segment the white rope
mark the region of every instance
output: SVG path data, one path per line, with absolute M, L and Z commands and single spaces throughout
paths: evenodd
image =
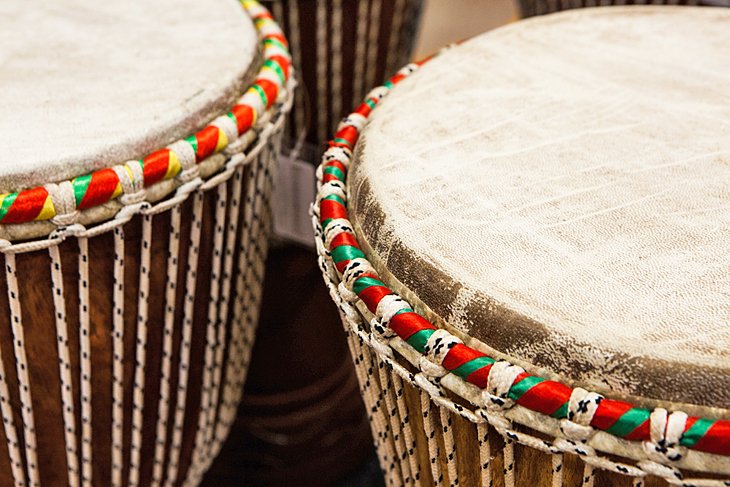
M 92 411 L 91 397 L 92 395 L 91 372 L 90 320 L 89 315 L 90 302 L 89 297 L 89 264 L 88 239 L 81 236 L 78 240 L 79 250 L 78 264 L 79 278 L 79 311 L 80 333 L 79 339 L 81 376 L 80 386 L 81 402 L 82 440 L 82 473 L 81 477 L 83 486 L 87 487 L 91 485 L 92 479 Z
M 329 104 L 327 93 L 328 87 L 328 78 L 327 67 L 329 59 L 327 53 L 327 20 L 326 16 L 327 10 L 325 0 L 317 0 L 316 7 L 316 41 L 317 49 L 316 56 L 317 90 L 317 105 L 319 109 L 313 112 L 316 114 L 318 131 L 317 130 L 318 145 L 321 145 L 326 139 L 328 132 L 327 107 Z
M 216 406 L 213 398 L 214 378 L 216 366 L 215 357 L 218 349 L 222 349 L 224 344 L 218 342 L 218 329 L 222 327 L 217 320 L 220 291 L 220 284 L 227 198 L 227 185 L 223 184 L 218 186 L 216 197 L 216 207 L 215 218 L 213 222 L 214 230 L 211 264 L 210 295 L 208 310 L 208 321 L 206 329 L 206 345 L 204 355 L 204 365 L 196 434 L 194 444 L 193 457 L 186 481 L 186 485 L 199 483 L 204 473 L 204 466 L 208 456 L 208 440 L 214 427 Z
M 477 425 L 477 437 L 479 446 L 480 476 L 481 485 L 486 486 L 492 486 L 491 467 L 491 449 L 489 441 L 489 430 L 487 422 L 479 422 Z
M 402 32 L 406 6 L 406 0 L 395 0 L 395 4 L 393 7 L 393 14 L 390 28 L 388 32 L 388 46 L 386 60 L 386 68 L 385 77 L 390 76 L 398 69 L 400 60 L 398 55 L 399 51 L 402 47 L 400 44 L 400 37 Z
M 442 437 L 444 442 L 448 480 L 451 487 L 458 485 L 457 455 L 453 433 L 452 423 L 452 419 L 447 409 L 440 406 L 439 411 L 441 426 Z
M 68 477 L 68 482 L 71 487 L 77 487 L 80 482 L 77 448 L 76 426 L 72 385 L 70 355 L 63 283 L 63 277 L 58 245 L 49 248 L 51 272 L 52 294 L 56 331 L 61 391 L 62 415 L 64 426 L 64 435 Z
M 390 381 L 391 376 L 387 373 L 385 363 L 379 362 L 378 369 L 381 392 L 384 397 L 385 415 L 390 424 L 396 456 L 396 461 L 400 467 L 401 472 L 400 479 L 405 485 L 414 485 L 415 481 L 412 476 L 407 458 L 406 446 L 403 437 L 403 428 L 398 413 L 399 413 L 394 392 L 394 384 Z
M 231 199 L 228 215 L 228 230 L 227 234 L 223 276 L 223 288 L 219 310 L 219 320 L 223 323 L 227 322 L 236 239 L 236 235 L 239 230 L 240 202 L 244 176 L 244 167 L 238 167 L 233 178 Z M 228 350 L 228 359 L 225 370 L 220 403 L 217 421 L 212 438 L 208 440 L 211 444 L 209 455 L 209 464 L 217 454 L 227 434 L 229 425 L 226 421 L 235 413 L 231 413 L 231 401 L 232 391 L 231 387 L 233 370 L 232 365 L 237 358 L 231 353 L 236 350 L 234 332 L 238 328 L 233 324 L 229 342 L 225 341 L 225 326 L 222 327 L 223 338 L 220 343 L 229 343 Z M 222 346 L 220 352 L 223 352 Z
M 433 414 L 432 403 L 427 392 L 420 390 L 422 416 L 427 443 L 431 470 L 434 486 L 442 486 L 444 481 L 440 459 L 440 448 L 437 433 L 437 426 Z
M 367 48 L 367 68 L 365 80 L 365 90 L 375 85 L 375 78 L 377 70 L 377 61 L 379 48 L 380 28 L 380 21 L 382 0 L 371 0 L 370 17 L 368 21 L 369 26 L 369 30 Z
M 13 335 L 14 354 L 16 359 L 16 370 L 18 381 L 21 405 L 21 414 L 23 425 L 23 434 L 25 446 L 25 454 L 28 482 L 31 487 L 38 487 L 40 484 L 37 457 L 37 448 L 34 419 L 28 372 L 28 363 L 25 350 L 25 341 L 24 337 L 17 279 L 17 274 L 14 254 L 6 254 L 6 279 L 8 290 L 11 324 Z
M 13 410 L 9 400 L 10 395 L 7 383 L 5 369 L 1 349 L 0 352 L 0 411 L 2 415 L 4 431 L 6 439 L 11 469 L 14 485 L 21 487 L 26 485 L 25 475 L 23 468 Z M 8 285 L 8 293 L 14 292 L 17 297 L 17 288 L 11 291 Z
M 114 228 L 114 260 L 113 283 L 113 328 L 112 332 L 113 354 L 112 403 L 112 476 L 111 483 L 113 487 L 121 487 L 122 483 L 123 442 L 124 394 L 124 286 L 125 250 L 124 233 L 121 226 Z
M 166 486 L 173 486 L 177 481 L 182 441 L 183 426 L 186 404 L 190 359 L 191 340 L 194 315 L 194 303 L 197 275 L 200 239 L 201 234 L 203 193 L 197 191 L 193 196 L 193 207 L 187 260 L 188 264 L 188 270 L 186 275 L 183 314 L 182 337 L 179 361 L 177 390 L 172 438 L 169 454 L 167 473 L 165 481 Z
M 302 73 L 301 66 L 301 51 L 300 47 L 301 41 L 299 22 L 300 22 L 298 5 L 298 1 L 288 1 L 289 11 L 288 20 L 289 28 L 289 41 L 293 62 L 297 71 Z M 304 95 L 307 89 L 301 79 L 302 89 L 298 97 L 297 95 L 294 100 L 295 106 L 294 114 L 295 132 L 297 139 L 303 140 L 307 133 L 308 129 L 307 122 L 305 116 Z M 299 144 L 300 140 L 297 140 L 297 147 Z
M 420 485 L 420 467 L 417 460 L 416 451 L 417 447 L 413 433 L 410 426 L 410 419 L 405 400 L 405 392 L 403 380 L 398 374 L 391 370 L 389 372 L 391 381 L 394 385 L 396 401 L 400 418 L 400 429 L 403 433 L 403 438 L 408 464 L 410 470 L 414 485 Z
M 139 483 L 140 458 L 142 445 L 143 415 L 145 400 L 144 388 L 145 384 L 146 350 L 150 279 L 151 241 L 152 215 L 144 214 L 142 218 L 142 233 L 140 257 L 140 266 L 137 319 L 133 399 L 132 426 L 129 481 L 130 487 L 136 487 Z
M 342 93 L 342 54 L 342 7 L 342 0 L 333 0 L 332 11 L 332 16 L 330 66 L 331 71 L 330 76 L 331 84 L 330 88 L 331 104 L 331 110 L 330 123 L 327 129 L 331 130 L 336 121 L 340 119 L 342 115 L 342 104 L 343 100 Z
M 180 237 L 182 205 L 177 205 L 170 210 L 170 235 L 168 244 L 167 277 L 165 291 L 165 307 L 163 321 L 162 352 L 161 372 L 157 422 L 156 427 L 156 438 L 152 479 L 152 485 L 157 486 L 161 484 L 163 478 L 170 405 L 170 389 L 173 347 L 173 337 L 175 322 L 175 309 L 177 294 L 178 271 L 180 259 Z
M 352 101 L 351 106 L 356 106 L 362 98 L 365 91 L 370 87 L 366 87 L 364 78 L 366 58 L 366 40 L 368 23 L 366 18 L 368 14 L 368 0 L 360 0 L 358 3 L 358 12 L 355 22 L 356 26 L 356 42 L 354 60 Z

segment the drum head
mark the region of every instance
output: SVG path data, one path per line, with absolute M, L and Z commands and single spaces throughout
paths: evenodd
M 192 0 L 172 1 L 88 2 L 73 0 L 34 4 L 30 9 L 26 1 L 12 0 L 0 4 L 0 56 L 3 66 L 0 76 L 0 137 L 3 149 L 0 155 L 0 191 L 12 191 L 66 179 L 142 156 L 202 127 L 215 116 L 227 110 L 250 81 L 258 66 L 249 74 L 259 48 L 253 23 L 237 2 L 222 0 L 198 2 Z
M 579 10 L 522 22 L 473 39 L 437 57 L 392 90 L 371 116 L 361 136 L 349 182 L 350 215 L 368 257 L 388 284 L 427 316 L 461 336 L 470 345 L 522 365 L 529 371 L 618 396 L 635 396 L 640 403 L 675 402 L 730 408 L 730 260 L 730 136 L 730 11 L 684 7 L 623 7 Z

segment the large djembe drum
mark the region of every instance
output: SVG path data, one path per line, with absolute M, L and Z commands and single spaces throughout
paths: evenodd
M 0 273 L 0 411 L 3 421 L 0 445 L 0 483 L 4 485 L 196 485 L 225 438 L 239 401 L 255 328 L 269 224 L 269 196 L 284 119 L 291 103 L 290 60 L 284 36 L 265 9 L 251 0 L 238 4 L 229 0 L 93 3 L 65 0 L 46 4 L 6 1 L 0 8 L 0 57 L 3 61 L 0 85 L 2 152 L 0 159 L 0 245 L 4 272 Z
M 730 475 L 730 262 L 730 219 L 727 212 L 730 183 L 730 85 L 730 10 L 684 7 L 618 7 L 576 10 L 519 22 L 473 39 L 421 65 L 409 65 L 368 97 L 341 125 L 319 167 L 320 191 L 313 209 L 323 273 L 344 322 L 383 471 L 390 485 L 647 485 L 723 486 Z

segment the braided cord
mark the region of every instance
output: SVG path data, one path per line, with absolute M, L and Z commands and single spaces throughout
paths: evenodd
M 178 176 L 185 168 L 199 163 L 211 155 L 220 152 L 237 138 L 249 130 L 266 110 L 271 107 L 286 84 L 290 74 L 291 59 L 286 39 L 268 11 L 255 0 L 240 0 L 253 20 L 263 47 L 264 61 L 255 80 L 229 112 L 216 118 L 208 125 L 196 133 L 150 154 L 143 158 L 74 178 L 70 182 L 40 186 L 13 193 L 0 194 L 0 224 L 14 224 L 49 220 L 64 213 L 62 201 L 73 201 L 74 210 L 83 210 L 104 204 L 128 192 L 132 192 Z
M 425 61 L 408 65 L 380 87 L 372 90 L 352 114 L 343 120 L 323 157 L 317 173 L 320 190 L 313 209 L 319 223 L 317 234 L 322 236 L 327 251 L 342 280 L 340 289 L 357 297 L 379 320 L 381 327 L 398 336 L 427 359 L 436 359 L 434 366 L 484 390 L 498 376 L 510 380 L 505 394 L 487 396 L 496 403 L 510 401 L 531 410 L 560 419 L 569 419 L 569 402 L 574 390 L 564 384 L 530 374 L 518 367 L 510 366 L 508 375 L 504 374 L 505 367 L 493 368 L 497 360 L 465 345 L 418 314 L 381 281 L 360 247 L 348 216 L 345 185 L 354 147 L 367 118 L 380 101 L 396 84 L 419 68 Z M 601 398 L 588 425 L 629 441 L 652 441 L 651 426 L 652 410 L 638 407 L 623 401 Z M 692 417 L 686 417 L 678 442 L 679 446 L 710 453 L 730 455 L 730 421 Z M 435 353 L 429 347 L 433 340 L 454 341 L 447 350 Z

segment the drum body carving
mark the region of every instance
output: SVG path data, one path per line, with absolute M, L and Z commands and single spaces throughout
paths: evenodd
M 3 100 L 3 113 L 19 113 L 18 119 L 2 124 L 3 137 L 8 137 L 1 163 L 2 211 L 0 226 L 3 260 L 0 324 L 0 408 L 4 422 L 0 452 L 1 485 L 197 485 L 225 440 L 241 395 L 257 320 L 269 228 L 269 199 L 285 117 L 291 105 L 290 60 L 283 35 L 266 10 L 257 3 L 203 2 L 79 6 L 70 0 L 35 11 L 19 3 L 2 7 L 18 10 L 10 18 L 39 22 L 39 31 L 53 37 L 49 52 L 38 51 L 22 31 L 5 44 L 8 66 L 0 81 L 9 97 Z M 219 58 L 204 62 L 214 51 Z
M 727 347 L 730 310 L 727 261 L 730 224 L 727 217 L 728 143 L 724 130 L 729 92 L 722 83 L 729 57 L 726 27 L 730 10 L 686 7 L 629 7 L 577 10 L 520 22 L 472 39 L 424 63 L 408 65 L 383 86 L 371 91 L 362 105 L 341 123 L 317 173 L 320 183 L 314 218 L 321 267 L 344 322 L 386 481 L 392 485 L 725 485 L 730 475 L 730 427 Z

